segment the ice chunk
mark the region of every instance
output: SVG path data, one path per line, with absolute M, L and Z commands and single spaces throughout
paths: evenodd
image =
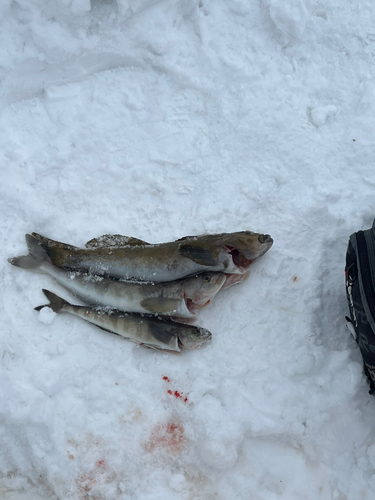
M 285 34 L 290 35 L 295 38 L 300 39 L 306 27 L 307 22 L 309 18 L 309 13 L 304 1 L 300 0 L 291 0 L 288 2 L 281 0 L 277 0 L 270 6 L 270 16 L 277 28 Z
M 333 105 L 329 105 L 322 107 L 318 107 L 312 110 L 311 113 L 311 117 L 314 124 L 319 127 L 320 126 L 324 125 L 328 119 L 335 117 L 337 113 L 337 108 Z
M 53 312 L 53 310 L 48 307 L 43 307 L 40 311 L 38 316 L 38 320 L 42 323 L 46 325 L 51 324 L 53 321 L 56 315 L 57 314 Z

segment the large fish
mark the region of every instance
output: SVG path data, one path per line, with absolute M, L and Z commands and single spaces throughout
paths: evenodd
M 134 282 L 115 280 L 76 271 L 68 271 L 57 267 L 52 264 L 49 256 L 38 240 L 30 235 L 26 235 L 26 241 L 30 255 L 8 259 L 10 263 L 18 267 L 48 274 L 71 293 L 85 302 L 92 305 L 102 305 L 128 312 L 149 313 L 187 318 L 194 318 L 194 311 L 208 305 L 218 291 L 226 284 L 226 288 L 234 284 L 232 277 L 218 272 L 207 272 L 187 278 L 166 283 Z
M 47 290 L 42 290 L 50 302 L 49 304 L 36 307 L 35 310 L 40 310 L 44 307 L 49 307 L 56 313 L 65 312 L 81 318 L 107 331 L 124 337 L 136 343 L 144 345 L 159 350 L 167 350 L 180 352 L 182 348 L 187 349 L 199 348 L 203 344 L 211 340 L 212 336 L 208 330 L 196 326 L 181 324 L 168 320 L 152 316 L 133 314 L 93 307 L 72 305 L 58 296 Z
M 188 236 L 172 242 L 159 244 L 150 244 L 135 238 L 118 235 L 106 235 L 89 241 L 84 249 L 79 248 L 46 238 L 36 233 L 32 233 L 39 241 L 50 257 L 53 264 L 58 267 L 74 270 L 82 270 L 119 279 L 127 279 L 132 278 L 149 281 L 160 282 L 170 281 L 206 271 L 213 271 L 224 272 L 228 274 L 244 274 L 251 263 L 267 252 L 274 242 L 269 235 L 244 231 L 242 232 L 195 236 Z

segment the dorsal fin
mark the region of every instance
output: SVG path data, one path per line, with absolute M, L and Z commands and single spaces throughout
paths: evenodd
M 183 237 L 182 237 L 176 240 L 177 241 L 183 241 L 192 239 L 193 240 L 197 238 L 195 235 L 195 237 L 193 236 L 185 236 Z
M 95 248 L 99 248 L 133 246 L 140 246 L 149 245 L 149 243 L 139 239 L 132 237 L 125 236 L 117 234 L 114 235 L 108 234 L 96 238 L 90 239 L 84 246 L 91 249 Z

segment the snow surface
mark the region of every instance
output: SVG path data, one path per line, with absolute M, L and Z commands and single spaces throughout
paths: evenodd
M 320 2 L 316 0 L 1 0 L 0 9 L 1 148 L 0 219 L 2 294 L 1 298 L 0 391 L 0 498 L 19 500 L 216 500 L 370 500 L 375 498 L 375 399 L 368 394 L 358 348 L 345 326 L 346 302 L 343 270 L 348 237 L 354 231 L 369 227 L 375 214 L 374 140 L 375 112 L 374 59 L 375 50 L 374 3 L 369 0 Z M 34 231 L 81 247 L 87 240 L 105 233 L 126 234 L 152 242 L 169 241 L 185 235 L 248 229 L 271 234 L 275 242 L 271 250 L 252 266 L 250 280 L 221 294 L 200 314 L 198 323 L 213 332 L 213 344 L 178 356 L 144 349 L 68 316 L 34 312 L 33 307 L 45 303 L 42 287 L 72 299 L 46 276 L 12 268 L 5 258 L 25 253 L 24 233 Z

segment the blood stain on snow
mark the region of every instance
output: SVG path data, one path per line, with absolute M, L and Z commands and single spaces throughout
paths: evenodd
M 85 473 L 81 473 L 76 477 L 75 481 L 81 491 L 82 490 L 88 492 L 98 483 L 94 477 L 94 476 L 93 472 L 87 472 Z
M 68 458 L 71 460 L 73 460 L 75 458 L 74 455 L 70 454 L 68 454 Z
M 144 446 L 145 450 L 150 453 L 154 451 L 156 448 L 163 449 L 172 454 L 180 454 L 183 448 L 185 440 L 184 433 L 184 429 L 181 424 L 170 421 L 169 422 L 156 424 L 152 430 L 149 441 Z
M 75 479 L 75 483 L 77 484 L 78 488 L 82 494 L 84 494 L 83 498 L 85 499 L 88 498 L 86 494 L 91 491 L 98 482 L 96 478 L 98 473 L 103 475 L 106 471 L 106 465 L 105 460 L 101 459 L 95 463 L 96 468 L 90 471 L 80 473 Z
M 294 276 L 293 276 L 292 280 L 293 278 L 293 282 L 296 282 L 298 278 L 296 275 Z
M 184 396 L 182 390 L 181 392 L 177 391 L 178 390 L 172 391 L 171 389 L 167 389 L 167 394 L 172 395 L 177 399 L 180 399 L 186 403 L 188 400 L 187 396 Z M 163 380 L 170 382 L 170 379 L 166 376 L 162 376 Z
M 176 390 L 177 391 L 174 391 L 173 395 L 174 395 L 176 399 L 180 399 L 184 402 L 186 403 L 188 401 L 188 397 L 183 395 L 185 394 L 182 392 L 180 392 Z M 168 392 L 169 394 L 169 391 Z
M 105 461 L 104 460 L 100 460 L 96 462 L 96 467 L 100 470 L 98 471 L 102 474 L 104 473 L 106 469 L 105 465 Z

